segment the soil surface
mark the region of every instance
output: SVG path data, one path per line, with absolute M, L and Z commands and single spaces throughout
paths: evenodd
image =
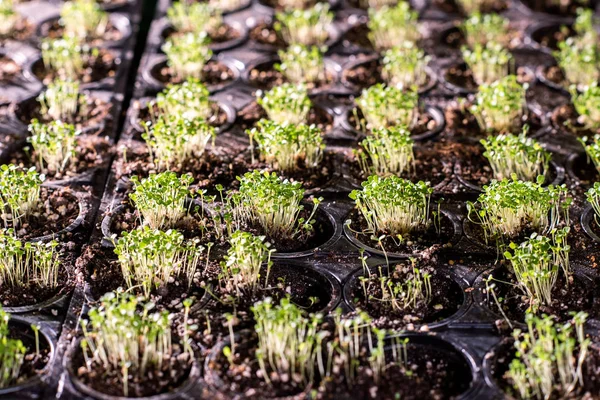
M 411 129 L 411 136 L 415 136 L 423 134 L 427 132 L 433 131 L 437 127 L 437 123 L 433 117 L 433 116 L 426 112 L 421 111 L 419 113 L 417 121 Z M 358 131 L 363 130 L 361 122 L 364 122 L 364 116 L 361 110 L 358 107 L 354 109 L 349 109 L 347 115 L 348 121 L 351 127 L 354 127 Z
M 25 346 L 27 350 L 26 354 L 24 358 L 24 362 L 19 372 L 19 379 L 13 384 L 15 385 L 24 383 L 42 372 L 50 360 L 50 349 L 46 340 L 42 338 L 40 333 L 40 353 L 36 355 L 36 344 L 34 332 L 31 329 L 20 324 L 14 324 L 9 322 L 9 338 L 21 340 Z
M 554 65 L 554 66 L 543 67 L 542 72 L 543 76 L 550 82 L 563 87 L 567 88 L 569 85 L 566 79 L 566 77 L 561 67 Z
M 445 12 L 451 14 L 464 14 L 462 9 L 455 0 L 434 0 L 433 3 L 436 7 Z M 483 5 L 481 12 L 484 14 L 489 13 L 499 13 L 507 9 L 509 5 L 509 2 L 502 0 L 493 0 L 495 1 L 490 1 Z
M 251 129 L 260 119 L 268 119 L 268 116 L 266 112 L 258 103 L 254 101 L 238 112 L 238 122 L 242 130 Z M 305 123 L 309 125 L 314 125 L 324 132 L 330 131 L 333 127 L 333 116 L 330 114 L 323 108 L 313 105 L 308 114 Z
M 217 60 L 210 60 L 203 66 L 202 73 L 202 82 L 209 86 L 225 85 L 235 79 L 235 74 L 233 70 L 223 63 Z M 153 67 L 151 72 L 153 77 L 165 85 L 182 83 L 186 79 L 182 79 L 174 74 L 171 68 L 166 65 L 166 61 Z
M 207 32 L 210 39 L 210 43 L 221 44 L 219 43 L 224 43 L 238 39 L 241 35 L 239 30 L 226 23 L 224 23 L 213 30 Z M 161 37 L 165 40 L 173 36 L 180 36 L 186 33 L 175 30 L 174 26 L 169 26 L 163 31 Z
M 591 160 L 588 162 L 587 156 L 584 154 L 579 154 L 575 159 L 573 163 L 573 172 L 576 177 L 580 181 L 579 184 L 583 186 L 588 186 L 593 185 L 594 182 L 600 181 L 600 175 Z
M 544 27 L 539 29 L 532 33 L 532 39 L 538 43 L 542 46 L 546 47 L 552 50 L 558 50 L 558 43 L 565 41 L 568 38 L 576 34 L 571 25 L 565 25 L 557 24 L 548 27 Z
M 121 40 L 123 37 L 122 32 L 115 26 L 109 20 L 104 33 L 101 37 L 95 37 L 87 38 L 86 43 L 93 47 L 101 47 L 108 42 L 115 42 Z M 64 34 L 64 26 L 60 24 L 59 19 L 57 19 L 51 22 L 48 22 L 42 26 L 42 31 L 47 31 L 45 37 L 54 39 L 61 38 Z
M 599 131 L 587 128 L 572 104 L 566 104 L 556 108 L 551 115 L 552 122 L 561 132 L 572 134 L 578 137 L 582 137 L 586 136 L 591 139 Z
M 84 71 L 78 78 L 81 83 L 87 83 L 96 82 L 106 78 L 115 77 L 119 63 L 115 56 L 108 51 L 100 50 L 98 56 L 90 55 L 84 63 Z M 58 76 L 56 72 L 45 67 L 43 62 L 41 59 L 33 64 L 32 71 L 35 76 L 46 85 L 53 81 Z
M 275 60 L 267 62 L 261 63 L 251 68 L 248 77 L 248 83 L 256 88 L 264 90 L 268 90 L 287 82 L 288 82 L 287 78 L 280 72 L 275 69 L 275 64 L 279 64 L 281 62 Z M 316 89 L 323 89 L 331 84 L 335 78 L 330 70 L 329 71 L 326 67 L 324 72 L 325 76 L 325 79 L 317 82 L 306 82 L 305 85 L 308 90 Z
M 266 45 L 271 46 L 275 49 L 284 49 L 287 45 L 287 44 L 280 35 L 278 35 L 274 28 L 272 23 L 261 22 L 251 29 L 249 33 L 249 39 L 253 41 L 262 45 Z
M 13 80 L 21 71 L 21 67 L 11 58 L 5 55 L 0 55 L 0 82 L 9 82 Z
M 366 23 L 360 23 L 349 28 L 344 35 L 342 39 L 342 44 L 347 47 L 351 45 L 356 46 L 362 50 L 369 52 L 374 51 L 373 45 L 368 37 L 370 30 Z
M 581 2 L 577 0 L 564 1 L 560 2 L 560 6 L 555 5 L 546 3 L 542 0 L 520 0 L 525 6 L 534 11 L 545 13 L 558 15 L 562 17 L 569 16 L 575 16 L 577 8 L 582 7 Z
M 367 57 L 371 59 L 344 71 L 342 78 L 343 79 L 358 90 L 362 90 L 379 83 L 384 83 L 384 80 L 382 76 L 382 65 L 380 59 L 372 59 L 372 57 Z M 427 81 L 418 89 L 423 89 L 429 85 L 431 81 L 431 77 L 427 73 Z M 358 55 L 360 60 L 361 55 Z

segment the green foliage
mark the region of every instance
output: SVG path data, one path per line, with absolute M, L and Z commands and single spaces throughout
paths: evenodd
M 38 211 L 41 205 L 40 196 L 40 189 L 45 177 L 41 175 L 33 168 L 26 170 L 11 164 L 0 166 L 0 209 L 4 211 L 1 216 L 5 226 L 15 228 L 19 226 L 25 221 L 34 213 Z
M 47 87 L 36 99 L 40 104 L 40 113 L 43 115 L 49 115 L 52 119 L 67 122 L 73 122 L 78 114 L 78 108 L 83 108 L 86 104 L 86 96 L 79 93 L 79 82 L 75 81 L 59 79 L 54 79 Z
M 281 12 L 277 12 L 275 16 L 276 22 L 274 26 L 275 29 L 289 45 L 319 46 L 324 44 L 329 37 L 328 28 L 334 19 L 334 13 L 329 10 L 329 3 L 325 2 L 320 2 L 308 9 L 297 9 Z
M 588 315 L 582 312 L 575 314 L 572 322 L 562 325 L 555 322 L 553 317 L 549 316 L 537 317 L 531 314 L 526 315 L 527 328 L 525 332 L 515 328 L 512 335 L 515 340 L 516 355 L 509 365 L 509 369 L 506 375 L 519 395 L 521 399 L 530 399 L 541 400 L 551 398 L 568 398 L 583 386 L 583 370 L 591 340 L 585 338 L 584 325 Z
M 582 123 L 587 128 L 593 130 L 600 130 L 600 88 L 595 80 L 594 82 L 580 89 L 579 91 L 575 85 L 570 86 L 571 100 L 575 109 L 578 113 L 578 117 L 577 121 Z
M 486 83 L 489 84 L 509 75 L 514 68 L 514 61 L 510 51 L 506 50 L 501 44 L 489 41 L 486 45 L 476 44 L 470 49 L 464 46 L 461 51 L 464 61 L 469 67 L 477 84 L 481 85 Z
M 284 50 L 277 51 L 280 59 L 281 63 L 275 65 L 275 69 L 281 72 L 289 82 L 296 84 L 324 82 L 327 79 L 323 55 L 324 50 L 315 46 L 293 45 Z
M 158 112 L 152 117 L 156 118 L 163 116 L 168 118 L 173 117 L 181 117 L 185 119 L 192 120 L 199 118 L 207 120 L 211 117 L 213 113 L 212 102 L 209 97 L 209 91 L 203 83 L 199 79 L 192 77 L 188 77 L 183 83 L 167 85 L 167 88 L 157 95 L 156 100 L 149 105 L 150 109 L 155 105 Z
M 191 77 L 201 79 L 203 75 L 203 69 L 213 54 L 212 50 L 208 47 L 209 41 L 208 37 L 204 34 L 187 33 L 183 35 L 176 35 L 168 38 L 162 48 L 167 57 L 168 65 L 172 70 L 174 75 L 183 80 Z
M 10 333 L 8 324 L 10 319 L 10 314 L 6 312 L 0 306 L 0 388 L 5 388 L 15 383 L 19 376 L 27 351 L 27 350 L 21 340 L 13 339 L 9 337 Z
M 403 236 L 412 232 L 426 229 L 429 224 L 429 211 L 430 197 L 433 191 L 428 182 L 421 181 L 417 183 L 395 176 L 391 176 L 383 178 L 373 174 L 363 183 L 361 190 L 355 190 L 350 193 L 349 197 L 355 201 L 356 206 L 366 221 L 370 232 L 375 235 L 384 234 L 394 237 Z
M 368 175 L 375 174 L 380 176 L 395 175 L 401 175 L 406 172 L 409 172 L 414 165 L 413 141 L 410 137 L 410 131 L 401 126 L 396 126 L 387 128 L 373 129 L 370 135 L 361 142 L 361 149 L 357 152 L 357 156 L 360 166 L 364 173 Z
M 298 169 L 300 160 L 304 161 L 303 166 L 306 168 L 316 168 L 322 160 L 324 147 L 321 130 L 314 125 L 299 124 L 295 125 L 289 124 L 282 124 L 263 119 L 257 123 L 257 127 L 247 131 L 247 133 L 250 137 L 251 144 L 256 141 L 263 157 L 270 165 L 281 171 L 290 171 Z
M 496 42 L 506 46 L 509 41 L 508 29 L 509 27 L 509 19 L 494 13 L 488 14 L 483 14 L 476 12 L 469 16 L 460 26 L 467 43 L 468 47 L 472 48 L 478 45 L 484 46 L 489 42 Z
M 18 12 L 15 10 L 13 0 L 0 0 L 0 38 L 8 37 L 12 34 L 21 18 Z
M 564 41 L 558 43 L 558 50 L 554 52 L 554 56 L 558 64 L 562 69 L 566 79 L 569 84 L 576 85 L 580 87 L 584 87 L 598 81 L 600 77 L 600 72 L 598 67 L 600 62 L 600 56 L 598 50 L 597 43 L 589 43 L 584 39 L 577 37 L 571 37 Z
M 382 66 L 382 77 L 387 84 L 401 89 L 408 88 L 412 88 L 416 90 L 426 84 L 428 80 L 426 68 L 431 58 L 425 55 L 423 51 L 418 48 L 414 42 L 405 42 L 397 46 L 393 47 L 383 53 Z
M 520 129 L 520 123 L 526 104 L 526 93 L 527 85 L 521 85 L 517 80 L 516 75 L 509 75 L 492 83 L 480 85 L 474 104 L 468 109 L 476 118 L 481 129 L 490 132 L 510 132 L 516 129 Z
M 153 290 L 166 285 L 171 278 L 181 276 L 185 277 L 188 287 L 191 285 L 196 268 L 205 249 L 195 241 L 184 241 L 184 235 L 174 230 L 160 231 L 144 226 L 129 232 L 124 232 L 115 244 L 114 252 L 118 257 L 124 279 L 129 290 L 140 286 L 145 297 L 149 297 Z
M 64 29 L 64 36 L 76 38 L 81 41 L 97 38 L 101 38 L 106 32 L 108 25 L 108 14 L 102 10 L 99 4 L 94 0 L 72 0 L 64 3 L 61 9 L 60 16 L 60 21 Z
M 189 186 L 193 180 L 192 176 L 186 175 L 177 176 L 175 172 L 164 172 L 157 174 L 151 174 L 140 182 L 136 175 L 130 179 L 134 186 L 134 192 L 129 195 L 138 210 L 143 217 L 143 222 L 151 228 L 156 229 L 166 228 L 174 226 L 186 213 L 185 199 L 192 196 Z
M 28 127 L 30 134 L 27 140 L 32 146 L 37 156 L 37 163 L 40 169 L 43 169 L 45 164 L 49 171 L 56 172 L 63 172 L 68 165 L 71 158 L 76 156 L 77 135 L 79 134 L 73 125 L 62 122 L 58 120 L 45 124 L 33 119 Z
M 290 124 L 295 125 L 305 123 L 312 104 L 306 88 L 304 84 L 284 83 L 269 90 L 257 98 L 257 102 L 266 112 L 270 120 L 280 124 Z
M 208 2 L 197 2 L 180 1 L 172 3 L 171 7 L 167 11 L 167 17 L 169 21 L 178 32 L 186 33 L 191 32 L 196 34 L 200 34 L 212 32 L 219 28 L 223 23 L 221 10 Z
M 83 74 L 85 68 L 85 64 L 89 56 L 96 56 L 100 53 L 97 48 L 91 49 L 85 45 L 80 44 L 79 40 L 75 37 L 71 36 L 65 36 L 56 39 L 48 38 L 42 40 L 41 47 L 42 59 L 45 67 L 55 72 L 60 79 L 71 80 L 78 80 L 79 76 Z
M 594 16 L 594 10 L 587 8 L 578 8 L 577 11 L 577 16 L 573 25 L 573 29 L 579 38 L 579 42 L 594 45 L 598 44 L 598 35 L 594 27 L 594 25 L 598 22 Z
M 215 128 L 210 125 L 203 119 L 199 117 L 191 119 L 173 115 L 166 117 L 159 117 L 151 127 L 146 126 L 146 131 L 142 136 L 147 144 L 154 162 L 161 170 L 167 169 L 183 165 L 185 162 L 193 157 L 202 157 L 210 140 L 216 137 Z
M 416 43 L 420 38 L 417 22 L 418 16 L 418 12 L 411 9 L 409 2 L 405 1 L 400 1 L 394 6 L 385 6 L 378 9 L 369 9 L 369 14 L 368 27 L 370 31 L 368 36 L 375 49 L 380 51 L 394 47 L 406 42 L 412 42 Z
M 534 181 L 540 175 L 545 175 L 551 158 L 551 153 L 545 150 L 540 143 L 533 139 L 526 137 L 528 126 L 526 125 L 523 133 L 517 136 L 510 134 L 505 135 L 491 136 L 486 139 L 480 140 L 485 149 L 483 155 L 489 162 L 493 171 L 495 179 L 500 180 L 516 175 L 517 179 L 527 181 Z
M 597 171 L 600 173 L 600 135 L 597 134 L 590 140 L 586 137 L 579 139 L 580 142 L 583 146 L 587 155 L 588 159 L 592 161 Z
M 9 229 L 0 231 L 0 286 L 17 287 L 26 287 L 32 285 L 36 285 L 43 288 L 56 288 L 58 285 L 58 277 L 61 264 L 57 250 L 58 242 L 52 241 L 47 243 L 37 242 L 23 242 L 16 237 L 13 230 Z
M 596 219 L 600 218 L 600 182 L 595 182 L 592 188 L 589 189 L 586 193 L 586 197 L 588 201 L 592 206 L 594 210 Z
M 373 129 L 399 125 L 409 128 L 413 127 L 418 117 L 418 105 L 419 97 L 417 92 L 411 90 L 405 91 L 396 87 L 386 86 L 382 84 L 376 84 L 364 90 L 355 102 L 364 116 L 364 120 L 359 120 L 357 112 L 355 109 L 355 115 L 358 122 L 364 129 Z

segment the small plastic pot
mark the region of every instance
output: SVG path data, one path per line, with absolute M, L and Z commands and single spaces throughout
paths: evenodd
M 567 37 L 573 34 L 572 24 L 570 23 L 565 24 L 554 21 L 541 21 L 529 26 L 525 30 L 525 40 L 528 44 L 530 46 L 537 50 L 550 55 L 556 50 L 556 46 L 548 46 L 542 43 L 543 36 L 552 35 L 560 31 L 562 26 L 566 26 L 570 32 Z
M 540 65 L 535 70 L 535 76 L 537 80 L 549 88 L 557 91 L 563 94 L 568 95 L 569 93 L 567 89 L 563 85 L 555 83 L 546 77 L 546 71 L 550 66 Z
M 580 217 L 580 222 L 585 233 L 594 241 L 600 243 L 600 237 L 596 232 L 600 229 L 596 220 L 596 215 L 594 210 L 591 204 L 587 204 L 587 205 Z
M 578 186 L 589 186 L 599 179 L 599 175 L 594 165 L 591 161 L 588 164 L 586 153 L 583 152 L 579 153 L 573 153 L 568 156 L 565 165 L 566 172 L 570 179 Z M 586 175 L 581 175 L 583 171 Z
M 259 12 L 259 14 L 265 14 L 270 15 L 275 14 L 275 12 L 279 10 L 273 6 L 273 3 L 268 1 L 262 0 L 258 0 L 254 3 L 256 8 Z M 340 4 L 342 0 L 327 0 L 331 10 L 336 9 Z M 271 1 L 276 2 L 276 0 Z
M 65 308 L 64 307 L 69 304 L 67 303 L 71 296 L 72 290 L 60 293 L 46 300 L 36 304 L 24 306 L 4 307 L 3 306 L 3 310 L 11 314 L 27 314 L 35 312 L 40 312 L 44 310 Z
M 245 24 L 237 22 L 230 22 L 226 19 L 224 23 L 229 26 L 238 33 L 238 37 L 224 42 L 211 42 L 208 47 L 215 53 L 221 52 L 227 50 L 238 47 L 247 41 L 248 37 L 248 30 Z M 160 32 L 158 41 L 163 42 L 173 33 L 176 32 L 175 28 L 166 17 L 154 22 L 157 25 L 156 31 Z M 161 54 L 162 50 L 160 50 Z
M 441 82 L 447 89 L 456 94 L 461 96 L 465 96 L 477 93 L 477 88 L 470 88 L 465 86 L 461 86 L 451 82 L 448 78 L 450 67 L 442 68 L 439 75 L 439 78 Z M 466 72 L 466 71 L 470 70 L 465 62 L 460 62 L 452 66 L 462 70 Z

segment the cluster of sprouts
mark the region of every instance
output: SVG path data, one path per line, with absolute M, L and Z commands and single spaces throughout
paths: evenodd
M 482 130 L 490 132 L 510 132 L 516 128 L 520 128 L 520 123 L 526 104 L 526 92 L 527 86 L 519 83 L 515 75 L 509 75 L 492 83 L 480 85 L 474 104 L 468 109 L 475 117 Z
M 425 55 L 423 51 L 418 48 L 414 42 L 405 42 L 397 46 L 393 47 L 383 53 L 382 66 L 382 76 L 384 80 L 388 85 L 397 87 L 402 89 L 407 88 L 418 88 L 423 86 L 428 82 L 427 66 L 431 58 Z
M 500 79 L 510 74 L 513 69 L 514 61 L 510 51 L 506 50 L 501 43 L 489 42 L 483 45 L 477 43 L 471 48 L 463 47 L 461 51 L 464 61 L 469 67 L 473 75 L 473 78 L 478 85 L 486 83 L 491 83 Z
M 84 70 L 86 61 L 89 56 L 97 56 L 100 51 L 96 48 L 91 49 L 85 45 L 81 44 L 77 38 L 72 36 L 65 36 L 57 39 L 44 39 L 41 44 L 41 49 L 42 59 L 45 67 L 54 71 L 59 78 L 69 80 L 77 80 Z
M 509 23 L 508 19 L 497 14 L 482 14 L 477 12 L 469 16 L 461 25 L 460 28 L 464 35 L 468 47 L 473 48 L 478 45 L 483 46 L 490 42 L 496 42 L 504 45 L 508 44 L 509 38 L 508 31 Z
M 585 8 L 578 8 L 576 12 L 577 16 L 573 24 L 573 28 L 578 38 L 578 43 L 593 44 L 597 44 L 598 34 L 595 29 L 594 25 L 598 22 L 595 17 L 593 9 Z
M 278 51 L 278 55 L 281 62 L 275 65 L 275 69 L 281 72 L 289 82 L 296 84 L 324 82 L 327 78 L 323 56 L 323 50 L 317 46 L 291 45 L 287 49 Z
M 401 126 L 394 126 L 394 127 L 375 129 L 371 130 L 371 134 L 364 139 L 361 143 L 361 148 L 357 153 L 357 157 L 362 171 L 367 175 L 375 174 L 380 176 L 397 175 L 401 175 L 411 170 L 414 166 L 414 154 L 413 147 L 414 143 L 410 136 L 410 131 Z
M 597 82 L 595 81 L 580 90 L 578 90 L 576 86 L 571 86 L 570 90 L 572 103 L 578 115 L 577 121 L 587 128 L 594 130 L 600 130 L 600 88 Z
M 297 125 L 305 122 L 312 105 L 305 85 L 301 84 L 285 83 L 275 87 L 257 98 L 257 102 L 265 111 L 270 119 L 276 123 Z
M 489 161 L 495 179 L 499 180 L 512 177 L 514 173 L 518 180 L 531 181 L 537 180 L 537 176 L 545 175 L 552 155 L 542 147 L 540 143 L 533 139 L 526 137 L 525 132 L 517 136 L 510 134 L 503 134 L 495 136 L 491 136 L 481 141 L 485 151 L 482 155 Z
M 600 218 L 600 182 L 596 182 L 586 193 L 586 197 L 588 201 L 592 206 L 595 213 L 596 221 Z
M 13 384 L 18 380 L 20 372 L 26 356 L 27 350 L 21 340 L 10 338 L 10 331 L 9 326 L 10 314 L 6 312 L 0 307 L 0 388 L 4 388 Z
M 283 124 L 264 119 L 258 122 L 257 127 L 247 131 L 251 143 L 256 142 L 263 158 L 272 166 L 281 171 L 289 171 L 296 170 L 299 166 L 299 161 L 303 161 L 304 168 L 314 168 L 318 166 L 323 157 L 323 151 L 324 147 L 321 130 L 314 125 L 299 124 L 295 125 L 291 124 Z
M 48 171 L 57 172 L 63 172 L 76 153 L 77 137 L 79 133 L 73 125 L 57 120 L 45 124 L 33 119 L 28 127 L 30 134 L 27 140 L 32 145 L 34 152 L 37 156 L 37 163 L 40 169 L 47 167 Z
M 60 17 L 60 21 L 64 29 L 64 36 L 73 37 L 81 41 L 102 37 L 106 31 L 108 26 L 108 14 L 102 10 L 99 4 L 94 0 L 73 0 L 65 2 L 61 10 Z
M 394 6 L 385 6 L 378 9 L 369 9 L 369 19 L 368 23 L 369 33 L 369 38 L 375 49 L 379 51 L 391 48 L 406 42 L 412 42 L 416 43 L 420 37 L 417 21 L 418 17 L 418 12 L 412 10 L 408 1 L 400 1 Z
M 355 116 L 359 125 L 364 129 L 369 129 L 400 125 L 408 128 L 412 128 L 417 120 L 418 116 L 418 105 L 419 99 L 418 92 L 411 90 L 403 90 L 399 88 L 380 84 L 376 84 L 364 90 L 360 96 L 354 101 L 364 116 L 364 120 L 358 118 L 357 110 L 355 110 Z
M 179 176 L 173 172 L 168 171 L 158 174 L 151 174 L 140 182 L 137 176 L 133 176 L 131 180 L 134 186 L 134 190 L 129 196 L 132 201 L 143 218 L 143 222 L 151 228 L 156 229 L 168 228 L 173 226 L 186 215 L 188 210 L 186 206 L 186 199 L 192 195 L 189 186 L 194 179 L 188 175 L 183 175 Z
M 293 45 L 297 44 L 307 46 L 319 46 L 324 44 L 328 37 L 328 28 L 333 21 L 334 15 L 329 9 L 329 4 L 326 2 L 318 2 L 311 8 L 303 10 L 297 9 L 277 13 L 275 17 L 277 22 L 274 24 L 275 29 L 289 45 Z
M 176 84 L 168 85 L 166 89 L 157 95 L 153 103 L 149 105 L 151 110 L 155 105 L 157 113 L 152 117 L 157 118 L 160 116 L 171 117 L 181 117 L 185 119 L 194 119 L 199 118 L 207 120 L 212 116 L 213 112 L 212 103 L 209 97 L 209 92 L 205 85 L 198 79 L 193 77 L 188 77 L 185 81 L 180 84 Z
M 181 276 L 186 279 L 188 286 L 192 283 L 194 274 L 205 249 L 195 241 L 185 241 L 183 234 L 175 230 L 164 231 L 151 229 L 147 225 L 128 232 L 123 232 L 121 237 L 116 241 L 114 251 L 118 257 L 122 274 L 128 288 L 140 287 L 145 297 L 149 297 L 153 289 L 165 286 L 172 277 Z
M 207 32 L 212 32 L 219 28 L 223 22 L 220 10 L 209 3 L 205 2 L 197 2 L 179 1 L 173 3 L 167 11 L 167 17 L 169 21 L 178 32 L 200 34 Z
M 401 240 L 412 232 L 425 230 L 430 225 L 429 212 L 430 197 L 433 191 L 428 182 L 419 181 L 418 184 L 396 176 L 381 177 L 374 175 L 362 183 L 362 189 L 352 191 L 349 196 L 354 200 L 357 208 L 367 223 L 369 232 L 375 235 L 384 234 Z
M 0 286 L 9 287 L 27 287 L 31 285 L 50 289 L 58 287 L 58 277 L 61 264 L 57 250 L 58 242 L 52 241 L 47 243 L 39 242 L 23 242 L 16 237 L 12 229 L 0 231 Z
M 596 134 L 591 140 L 586 137 L 581 138 L 580 141 L 584 148 L 588 158 L 588 162 L 590 159 L 594 165 L 596 170 L 600 172 L 600 135 Z
M 201 79 L 203 75 L 203 68 L 213 55 L 212 51 L 208 46 L 209 40 L 206 34 L 186 33 L 188 34 L 173 36 L 169 38 L 162 48 L 167 57 L 168 66 L 170 67 L 174 75 L 180 79 L 184 80 L 190 77 Z
M 79 112 L 85 112 L 80 108 L 84 107 L 86 102 L 85 95 L 79 93 L 79 81 L 56 79 L 55 78 L 37 98 L 40 105 L 40 114 L 49 116 L 55 120 L 60 120 L 66 122 L 72 122 Z
M 33 168 L 26 170 L 11 164 L 0 166 L 0 209 L 2 213 L 1 217 L 4 223 L 5 227 L 17 228 L 33 214 L 38 211 L 41 206 L 40 193 L 41 195 L 41 185 L 45 177 L 41 175 Z
M 300 217 L 300 213 L 305 209 L 301 203 L 305 194 L 300 182 L 292 182 L 278 177 L 275 173 L 263 172 L 255 170 L 238 177 L 240 184 L 239 191 L 230 194 L 229 200 L 233 213 L 233 222 L 238 230 L 247 225 L 258 225 L 269 238 L 294 239 L 312 233 L 314 222 L 313 218 L 321 199 L 313 199 L 314 206 L 312 211 L 307 218 Z
M 2 0 L 0 3 L 0 39 L 8 36 L 12 33 L 19 22 L 21 18 L 18 12 L 15 10 L 14 5 L 12 0 Z
M 517 354 L 510 364 L 506 376 L 522 399 L 533 399 L 540 400 L 554 397 L 559 398 L 569 398 L 584 385 L 583 375 L 584 365 L 591 342 L 585 337 L 584 326 L 588 314 L 580 312 L 573 316 L 572 322 L 560 325 L 550 316 L 537 317 L 531 314 L 526 315 L 526 330 L 517 329 L 513 331 L 514 344 Z
M 599 54 L 597 43 L 589 43 L 577 37 L 571 37 L 566 40 L 558 43 L 558 50 L 554 52 L 554 56 L 558 64 L 561 68 L 568 84 L 584 87 L 600 80 L 600 52 Z

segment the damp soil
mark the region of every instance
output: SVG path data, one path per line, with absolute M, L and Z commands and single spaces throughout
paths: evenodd
M 210 29 L 207 33 L 211 43 L 218 43 L 216 44 L 224 43 L 238 39 L 241 36 L 240 31 L 236 29 L 232 26 L 226 23 L 224 23 L 215 29 Z M 163 31 L 161 36 L 164 41 L 173 36 L 179 36 L 187 33 L 182 31 L 177 31 L 173 26 L 169 26 Z
M 565 41 L 568 38 L 576 34 L 571 25 L 563 25 L 558 24 L 550 26 L 542 27 L 531 34 L 532 39 L 539 44 L 544 47 L 554 50 L 558 50 L 558 43 Z
M 25 41 L 33 35 L 35 30 L 35 26 L 29 19 L 25 18 L 20 18 L 9 34 L 5 36 L 0 35 L 0 42 L 3 42 L 5 40 L 10 39 L 21 42 L 21 41 Z
M 0 55 L 0 82 L 4 83 L 5 82 L 10 82 L 14 80 L 21 72 L 21 68 L 18 63 L 17 63 L 11 58 L 5 55 Z
M 550 118 L 553 124 L 562 132 L 574 135 L 578 137 L 582 137 L 586 136 L 590 138 L 599 132 L 597 131 L 586 127 L 584 123 L 572 104 L 566 104 L 556 108 L 551 114 Z
M 542 0 L 520 0 L 526 7 L 534 11 L 539 12 L 556 15 L 563 17 L 568 16 L 576 16 L 576 10 L 583 6 L 579 0 L 572 0 L 562 1 L 557 5 L 550 3 L 550 4 Z
M 459 50 L 463 47 L 467 45 L 467 41 L 465 36 L 459 26 L 454 26 L 449 28 L 443 32 L 440 38 L 441 43 L 446 46 L 452 49 Z M 497 42 L 505 44 L 508 48 L 512 39 L 518 35 L 512 32 L 510 32 L 502 36 L 496 38 Z
M 341 79 L 346 82 L 359 91 L 379 83 L 384 83 L 384 80 L 382 76 L 382 65 L 380 59 L 371 59 L 344 71 Z M 420 88 L 421 90 L 429 86 L 431 82 L 431 78 L 428 73 L 426 81 Z M 359 60 L 361 57 L 359 54 Z
M 342 43 L 345 47 L 354 46 L 358 47 L 361 50 L 367 52 L 371 52 L 375 50 L 368 36 L 370 31 L 366 23 L 361 23 L 353 26 L 348 29 L 344 35 L 342 39 Z
M 541 72 L 545 78 L 545 79 L 554 84 L 560 86 L 565 87 L 565 88 L 569 86 L 568 81 L 567 83 L 566 77 L 562 69 L 558 66 L 554 65 L 555 66 L 549 66 L 543 67 Z
M 105 32 L 99 37 L 92 37 L 86 38 L 86 43 L 93 47 L 101 47 L 109 42 L 115 42 L 121 40 L 123 37 L 122 32 L 109 20 L 106 26 Z M 60 23 L 59 18 L 50 22 L 43 24 L 41 28 L 42 32 L 45 32 L 44 37 L 54 39 L 61 38 L 65 33 L 64 26 Z
M 238 112 L 237 121 L 242 130 L 251 129 L 260 119 L 268 119 L 268 115 L 264 109 L 255 101 L 253 101 Z M 323 108 L 313 105 L 307 115 L 305 123 L 309 125 L 314 125 L 324 133 L 330 131 L 333 127 L 333 116 L 330 114 Z
M 201 80 L 208 86 L 212 86 L 223 85 L 228 83 L 235 79 L 235 75 L 234 71 L 222 62 L 217 60 L 210 60 L 202 67 Z M 165 62 L 157 64 L 151 71 L 152 76 L 164 85 L 171 84 L 179 84 L 186 80 L 175 75 L 170 67 L 168 67 L 165 60 Z
M 458 65 L 453 65 L 447 69 L 444 76 L 446 81 L 452 85 L 464 90 L 471 91 L 478 91 L 478 85 L 475 80 L 471 70 L 466 64 L 460 64 Z
M 456 0 L 434 0 L 433 3 L 434 6 L 444 12 L 451 14 L 459 14 L 463 15 L 464 12 Z M 499 13 L 506 10 L 509 6 L 509 2 L 504 0 L 491 0 L 484 3 L 481 8 L 481 13 L 485 14 L 490 13 Z
M 414 125 L 410 130 L 411 132 L 411 136 L 418 136 L 434 130 L 437 126 L 437 123 L 433 117 L 433 116 L 426 112 L 420 111 L 418 115 L 417 120 Z M 347 110 L 347 117 L 349 125 L 358 131 L 362 131 L 365 124 L 364 116 L 360 108 L 356 108 Z
M 113 54 L 105 50 L 100 49 L 98 55 L 90 55 L 84 62 L 84 69 L 82 73 L 78 78 L 81 83 L 88 83 L 97 82 L 106 78 L 112 78 L 116 76 L 118 66 L 120 62 Z M 46 68 L 42 60 L 41 59 L 33 64 L 32 69 L 33 73 L 43 84 L 47 85 L 59 76 L 55 71 Z
M 288 82 L 287 78 L 279 71 L 275 70 L 275 65 L 280 63 L 278 61 L 274 60 L 258 64 L 251 68 L 248 77 L 248 83 L 252 86 L 264 90 L 268 90 Z M 332 84 L 334 80 L 334 76 L 331 71 L 325 67 L 325 77 L 323 80 L 316 82 L 306 82 L 305 85 L 309 90 L 322 89 Z
M 21 340 L 27 351 L 22 365 L 20 369 L 18 380 L 11 385 L 17 385 L 22 384 L 40 374 L 50 360 L 50 347 L 45 339 L 41 334 L 39 343 L 40 347 L 40 353 L 36 355 L 36 343 L 34 333 L 29 326 L 25 327 L 20 323 L 18 324 L 9 322 L 9 327 L 8 338 Z
M 254 27 L 250 30 L 249 35 L 249 39 L 261 45 L 265 45 L 273 47 L 273 49 L 284 49 L 287 45 L 286 43 L 280 35 L 278 35 L 274 28 L 272 23 L 260 22 Z
M 577 156 L 573 162 L 572 171 L 576 178 L 579 179 L 581 185 L 587 186 L 592 184 L 600 180 L 600 175 L 597 171 L 592 161 L 588 161 L 586 154 L 582 153 Z

